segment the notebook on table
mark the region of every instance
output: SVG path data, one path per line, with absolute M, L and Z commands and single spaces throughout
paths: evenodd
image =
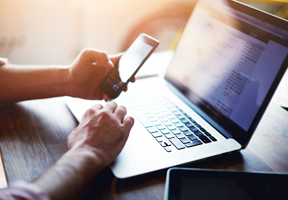
M 160 77 L 146 78 L 129 85 L 128 93 L 122 93 L 116 102 L 125 105 L 128 109 L 128 115 L 134 116 L 135 122 L 124 148 L 111 167 L 116 177 L 126 178 L 174 166 L 180 165 L 234 152 L 246 148 L 272 97 L 287 67 L 288 41 L 288 23 L 284 20 L 235 1 L 225 0 L 214 1 L 206 0 L 199 0 L 184 30 L 164 78 Z M 86 109 L 98 101 L 88 101 L 70 98 L 66 98 L 67 105 L 79 121 Z

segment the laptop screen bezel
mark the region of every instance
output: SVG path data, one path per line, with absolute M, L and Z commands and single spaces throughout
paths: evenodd
M 248 130 L 246 131 L 236 124 L 232 126 L 231 125 L 227 126 L 222 122 L 214 116 L 214 118 L 211 117 L 198 106 L 185 96 L 178 88 L 176 83 L 165 74 L 165 80 L 169 82 L 169 87 L 188 105 L 203 118 L 221 133 L 227 138 L 231 135 L 235 139 L 241 144 L 243 149 L 246 148 L 261 119 L 273 96 L 287 68 L 288 62 L 288 55 L 287 55 L 278 72 L 269 90 L 251 124 Z M 277 26 L 282 29 L 288 31 L 288 21 L 277 17 L 265 12 L 244 4 L 236 1 L 227 0 L 227 5 L 232 8 L 243 13 Z M 198 1 L 194 10 L 196 10 L 199 3 Z M 288 44 L 281 44 L 285 46 L 288 46 Z M 193 12 L 192 14 L 190 18 L 193 18 Z M 177 46 L 175 51 L 177 52 Z

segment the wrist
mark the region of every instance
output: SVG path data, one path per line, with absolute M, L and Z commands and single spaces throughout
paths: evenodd
M 91 147 L 79 147 L 79 146 L 69 150 L 64 156 L 67 157 L 71 162 L 71 160 L 76 161 L 76 159 L 78 163 L 79 173 L 82 173 L 83 171 L 83 176 L 89 175 L 88 176 L 90 177 L 95 175 L 96 176 L 102 169 L 106 167 L 103 157 L 99 156 L 99 152 L 98 154 L 95 149 Z
M 60 74 L 61 80 L 63 87 L 63 96 L 70 96 L 71 81 L 70 74 L 70 67 L 68 66 L 65 66 L 58 68 L 58 74 Z
M 87 188 L 91 183 L 102 168 L 101 163 L 95 156 L 92 152 L 77 148 L 73 148 L 64 154 L 52 167 L 39 177 L 32 182 L 41 188 L 49 195 L 51 199 L 72 199 L 77 195 L 81 195 L 81 193 L 85 192 Z

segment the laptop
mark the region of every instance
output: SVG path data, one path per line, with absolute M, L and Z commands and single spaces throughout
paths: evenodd
M 171 62 L 164 77 L 155 77 L 142 79 L 133 84 L 129 84 L 128 92 L 122 94 L 115 101 L 119 104 L 125 105 L 128 109 L 128 115 L 135 117 L 135 122 L 128 139 L 123 149 L 111 166 L 113 172 L 117 178 L 127 178 L 154 171 L 197 161 L 242 150 L 246 148 L 272 97 L 287 67 L 288 61 L 288 22 L 284 20 L 238 2 L 229 0 L 199 0 L 187 23 L 178 44 Z M 66 103 L 79 122 L 86 109 L 97 102 L 70 98 L 66 98 Z

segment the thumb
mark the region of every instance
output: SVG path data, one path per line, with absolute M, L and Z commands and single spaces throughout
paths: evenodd
M 110 56 L 110 60 L 114 63 L 114 65 L 119 62 L 120 59 L 123 54 L 124 53 L 122 53 L 112 56 Z

